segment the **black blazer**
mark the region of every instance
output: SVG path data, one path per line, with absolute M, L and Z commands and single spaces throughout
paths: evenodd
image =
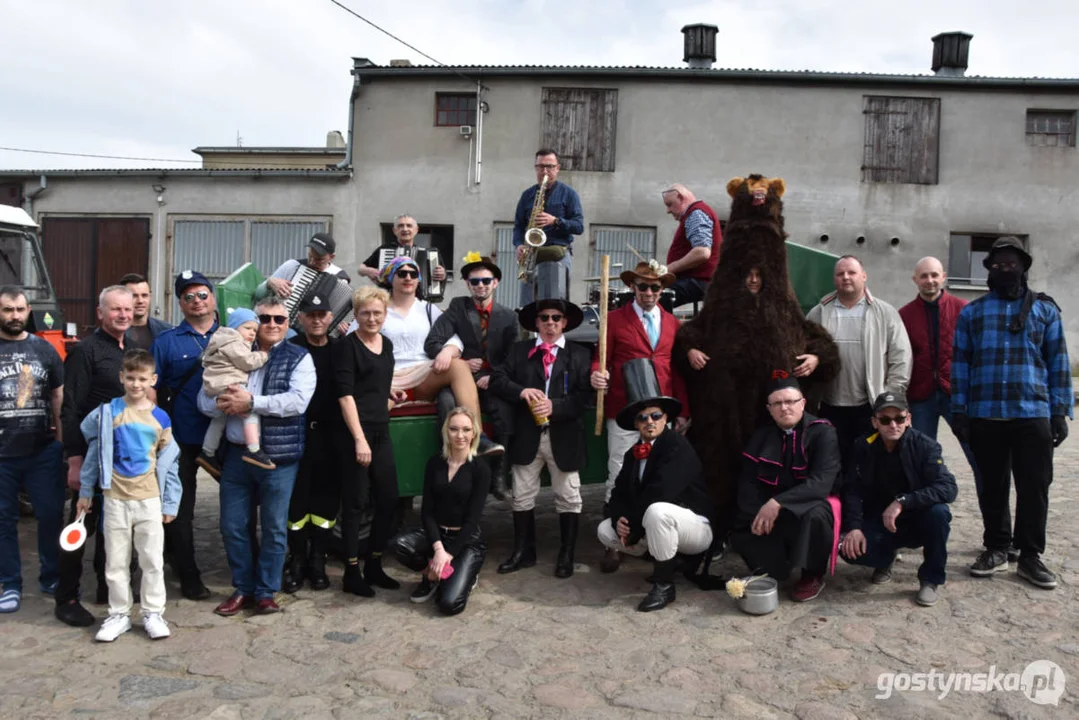
M 456 333 L 464 344 L 462 359 L 483 358 L 482 347 L 482 337 L 479 316 L 471 297 L 457 297 L 452 300 L 447 308 L 435 322 L 425 341 L 425 351 L 429 357 L 434 358 L 452 336 Z M 487 353 L 486 359 L 491 367 L 504 363 L 510 349 L 518 339 L 518 323 L 516 314 L 511 310 L 496 303 L 492 303 L 488 328 Z M 489 374 L 490 370 L 482 370 L 477 377 Z
M 567 341 L 565 347 L 560 349 L 552 369 L 548 396 L 553 403 L 549 431 L 555 461 L 561 472 L 579 471 L 586 463 L 586 440 L 582 417 L 588 400 L 594 391 L 590 384 L 591 356 L 589 351 L 577 344 Z M 509 450 L 510 462 L 515 465 L 527 465 L 534 460 L 538 452 L 541 431 L 534 423 L 528 404 L 519 397 L 524 388 L 543 389 L 545 385 L 541 353 L 537 352 L 531 359 L 528 355 L 536 343 L 530 339 L 514 343 L 504 364 L 494 367 L 489 386 L 490 391 L 510 404 L 514 409 L 515 430 Z
M 634 456 L 632 448 L 626 453 L 608 505 L 611 522 L 615 523 L 624 516 L 630 524 L 630 534 L 626 544 L 635 544 L 644 534 L 642 520 L 647 508 L 654 503 L 665 502 L 684 507 L 715 522 L 714 506 L 709 496 L 700 460 L 690 443 L 680 434 L 669 429 L 656 438 L 646 462 L 643 477 L 638 479 L 640 462 Z

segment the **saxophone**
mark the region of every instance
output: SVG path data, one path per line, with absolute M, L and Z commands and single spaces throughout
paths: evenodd
M 537 216 L 544 211 L 546 189 L 549 177 L 545 174 L 535 196 L 528 227 L 524 235 L 524 242 L 525 250 L 520 261 L 518 279 L 523 282 L 532 282 L 534 276 L 537 259 L 537 250 L 546 243 L 546 235 L 542 229 L 536 226 Z

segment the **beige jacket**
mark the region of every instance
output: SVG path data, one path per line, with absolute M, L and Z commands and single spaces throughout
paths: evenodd
M 262 367 L 268 360 L 268 352 L 252 350 L 251 345 L 246 342 L 237 330 L 222 325 L 213 334 L 203 354 L 203 390 L 208 397 L 215 397 L 232 385 L 238 384 L 246 385 L 249 372 Z

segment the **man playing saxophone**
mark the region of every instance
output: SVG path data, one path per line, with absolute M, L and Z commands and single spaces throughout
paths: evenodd
M 569 269 L 572 262 L 572 245 L 574 236 L 583 233 L 584 225 L 583 212 L 579 196 L 571 187 L 557 180 L 560 168 L 558 153 L 552 149 L 542 148 L 535 153 L 536 184 L 527 189 L 522 193 L 516 209 L 513 240 L 519 266 L 526 260 L 524 256 L 529 247 L 525 242 L 525 234 L 530 227 L 540 228 L 547 236 L 540 259 L 546 259 L 546 255 L 561 255 L 559 262 Z M 529 278 L 523 278 L 521 284 L 520 296 L 517 306 L 522 307 L 533 301 L 533 286 Z M 532 213 L 544 177 L 547 177 L 542 212 Z

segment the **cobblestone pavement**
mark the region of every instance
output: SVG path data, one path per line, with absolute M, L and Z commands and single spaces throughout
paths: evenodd
M 211 608 L 231 591 L 217 527 L 215 484 L 202 482 L 197 511 L 200 558 L 215 599 L 199 603 L 182 600 L 170 577 L 168 615 L 174 637 L 152 643 L 139 627 L 110 645 L 94 644 L 93 629 L 70 629 L 52 618 L 52 603 L 31 591 L 18 614 L 0 619 L 0 717 L 305 718 L 717 717 L 796 718 L 1079 717 L 1079 531 L 1074 508 L 1079 499 L 1079 440 L 1071 439 L 1058 454 L 1056 479 L 1051 494 L 1047 564 L 1061 576 L 1057 591 L 1037 590 L 1009 574 L 978 581 L 965 572 L 980 547 L 981 530 L 971 475 L 949 435 L 945 455 L 961 483 L 951 535 L 950 580 L 935 608 L 915 606 L 917 552 L 907 551 L 890 585 L 870 586 L 868 570 L 842 565 L 819 599 L 801 606 L 782 599 L 778 612 L 761 618 L 742 614 L 723 592 L 703 592 L 680 582 L 677 602 L 661 612 L 641 614 L 634 607 L 648 588 L 649 564 L 629 559 L 615 576 L 597 572 L 601 551 L 594 539 L 603 489 L 587 487 L 577 571 L 568 581 L 552 577 L 558 527 L 547 490 L 540 497 L 540 564 L 514 575 L 498 576 L 493 567 L 509 553 L 512 522 L 506 505 L 491 501 L 485 521 L 492 552 L 466 613 L 455 618 L 438 617 L 431 604 L 413 605 L 406 598 L 416 576 L 389 561 L 389 572 L 406 583 L 403 589 L 365 601 L 339 592 L 340 566 L 332 568 L 334 589 L 279 597 L 285 611 L 275 616 L 219 618 Z M 1052 660 L 1065 672 L 1069 685 L 1058 706 L 1034 704 L 1018 691 L 927 693 L 896 690 L 888 699 L 877 699 L 880 673 L 1017 673 L 1038 659 Z M 24 556 L 34 548 L 32 520 L 19 525 Z M 36 588 L 36 556 L 23 563 L 27 588 Z M 742 572 L 741 562 L 726 557 L 712 572 Z M 91 570 L 83 587 L 95 588 Z M 91 606 L 100 619 L 106 608 Z

